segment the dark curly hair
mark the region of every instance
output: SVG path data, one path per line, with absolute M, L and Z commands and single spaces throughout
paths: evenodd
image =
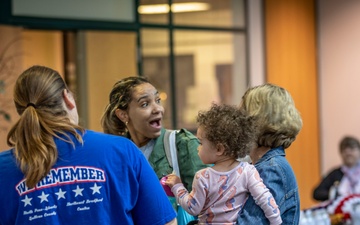
M 104 131 L 106 133 L 118 135 L 126 135 L 126 125 L 119 119 L 117 117 L 115 113 L 116 109 L 127 110 L 130 103 L 132 99 L 132 95 L 135 87 L 142 84 L 147 83 L 151 84 L 149 80 L 145 77 L 137 77 L 133 76 L 131 77 L 127 77 L 123 79 L 118 81 L 114 84 L 112 89 L 109 95 L 109 102 L 106 107 L 103 115 L 101 119 L 101 124 Z
M 249 151 L 255 146 L 257 129 L 253 117 L 249 117 L 243 110 L 239 110 L 237 107 L 228 105 L 221 105 L 213 104 L 208 111 L 199 111 L 197 118 L 197 124 L 204 130 L 206 138 L 215 145 L 222 144 L 225 148 L 224 154 L 237 159 L 242 158 L 249 154 Z

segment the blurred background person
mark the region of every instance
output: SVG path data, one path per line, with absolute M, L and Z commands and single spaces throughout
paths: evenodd
M 315 188 L 313 192 L 313 199 L 320 201 L 324 201 L 335 198 L 339 196 L 343 196 L 353 194 L 360 194 L 360 143 L 358 139 L 354 137 L 350 136 L 345 136 L 341 141 L 339 145 L 339 151 L 342 161 L 342 165 L 334 169 L 327 174 L 320 182 Z

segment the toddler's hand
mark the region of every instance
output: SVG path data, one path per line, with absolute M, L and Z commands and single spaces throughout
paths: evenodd
M 169 174 L 168 176 L 167 174 L 167 179 L 165 180 L 165 184 L 169 186 L 171 189 L 175 184 L 180 183 L 181 183 L 181 179 L 177 176 L 174 174 Z

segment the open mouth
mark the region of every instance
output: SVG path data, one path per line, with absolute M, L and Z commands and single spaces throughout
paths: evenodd
M 150 125 L 155 128 L 161 128 L 161 119 L 157 119 L 150 121 Z

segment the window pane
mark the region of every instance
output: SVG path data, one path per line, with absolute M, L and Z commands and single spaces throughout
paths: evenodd
M 191 1 L 178 0 L 174 0 L 173 5 L 178 5 L 180 11 L 182 10 L 183 12 L 177 12 L 173 6 L 174 17 L 174 24 L 179 25 L 200 26 L 223 27 L 234 27 L 241 28 L 245 27 L 244 4 L 244 0 L 218 0 L 196 1 L 196 5 L 181 5 L 185 3 L 189 4 Z M 189 11 L 184 13 L 185 8 L 187 9 L 200 10 L 204 11 Z
M 133 1 L 131 0 L 109 0 L 105 1 L 91 0 L 84 1 L 64 0 L 59 1 L 37 0 L 12 0 L 12 15 L 21 16 L 25 16 L 47 18 L 65 19 L 86 20 L 93 20 L 113 22 L 133 22 L 135 17 L 134 18 Z
M 136 60 L 136 32 L 114 32 L 92 31 L 87 31 L 80 34 L 80 38 L 84 45 L 84 49 L 79 54 L 85 58 L 81 59 L 85 61 L 79 64 L 84 66 L 86 68 L 81 68 L 82 73 L 78 77 L 79 81 L 79 85 L 85 85 L 86 92 L 82 94 L 84 105 L 87 101 L 87 111 L 83 110 L 84 115 L 80 118 L 87 118 L 88 128 L 93 130 L 102 131 L 100 120 L 106 106 L 109 100 L 108 97 L 114 83 L 119 80 L 125 77 L 137 75 Z M 87 79 L 82 83 L 81 79 Z
M 237 93 L 239 89 L 235 84 L 239 84 L 239 82 L 246 83 L 245 38 L 245 34 L 238 34 L 223 32 L 185 31 L 176 31 L 174 35 L 175 37 L 175 50 L 176 58 L 175 62 L 177 113 L 177 126 L 186 128 L 194 131 L 196 127 L 195 119 L 198 111 L 209 108 L 212 102 L 218 102 L 230 104 L 239 104 Z
M 151 82 L 158 90 L 160 94 L 165 111 L 163 119 L 163 127 L 170 129 L 172 128 L 172 118 L 171 95 L 172 91 L 170 85 L 170 70 L 169 47 L 169 34 L 167 30 L 147 29 L 143 29 L 141 34 L 142 36 L 143 69 L 143 75 L 147 77 Z
M 200 1 L 174 0 L 171 9 L 173 13 L 173 20 L 175 25 L 203 26 L 220 27 L 231 27 L 242 28 L 245 26 L 244 5 L 244 0 L 214 0 Z M 140 14 L 140 22 L 145 23 L 153 23 L 164 24 L 168 23 L 168 15 L 169 9 L 168 0 L 141 0 L 138 10 Z
M 168 23 L 168 8 L 169 8 L 168 4 L 168 0 L 140 0 L 140 2 L 138 10 L 140 18 L 140 22 L 143 23 L 149 23 L 164 24 Z

